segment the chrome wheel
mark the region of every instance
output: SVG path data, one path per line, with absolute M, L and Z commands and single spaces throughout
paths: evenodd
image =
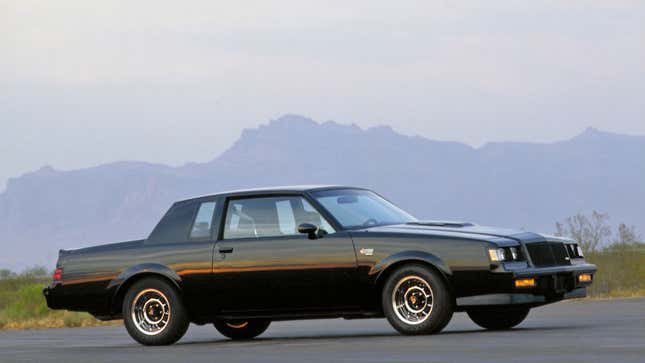
M 145 289 L 138 293 L 132 301 L 132 319 L 137 329 L 142 333 L 146 335 L 156 335 L 161 333 L 168 326 L 171 316 L 171 308 L 167 298 L 161 291 L 154 289 Z
M 397 283 L 392 292 L 392 307 L 397 317 L 403 322 L 410 325 L 415 325 L 423 323 L 431 315 L 433 306 L 433 291 L 429 284 L 422 278 L 418 276 L 406 276 Z

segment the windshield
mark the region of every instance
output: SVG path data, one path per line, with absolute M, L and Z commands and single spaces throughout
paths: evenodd
M 311 193 L 314 198 L 346 229 L 384 225 L 400 224 L 417 221 L 417 219 L 371 191 L 354 189 L 337 189 L 333 190 L 320 191 Z

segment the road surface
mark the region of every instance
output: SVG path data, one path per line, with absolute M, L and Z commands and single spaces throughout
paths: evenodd
M 143 347 L 131 340 L 123 327 L 82 328 L 0 332 L 0 362 L 194 362 L 370 362 L 572 362 L 645 362 L 645 298 L 601 300 L 564 302 L 532 310 L 527 320 L 513 331 L 489 332 L 476 327 L 464 313 L 455 314 L 452 321 L 440 335 L 408 337 L 398 335 L 383 319 L 357 320 L 317 320 L 274 323 L 265 334 L 253 341 L 237 342 L 226 340 L 211 326 L 191 326 L 186 336 L 177 345 L 162 347 Z

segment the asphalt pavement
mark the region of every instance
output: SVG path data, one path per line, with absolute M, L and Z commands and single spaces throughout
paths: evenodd
M 444 331 L 436 336 L 399 336 L 384 319 L 354 320 L 339 319 L 280 322 L 274 323 L 266 333 L 252 341 L 236 342 L 224 339 L 212 326 L 191 326 L 186 336 L 175 345 L 162 347 L 143 347 L 131 340 L 122 326 L 114 327 L 13 331 L 0 331 L 0 362 L 192 362 L 371 362 L 586 362 L 645 362 L 645 298 L 634 299 L 590 300 L 563 302 L 532 310 L 527 320 L 517 328 L 509 331 L 493 332 L 482 330 L 471 322 L 465 314 L 457 313 Z

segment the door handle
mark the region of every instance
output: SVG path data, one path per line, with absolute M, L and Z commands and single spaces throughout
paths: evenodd
M 218 249 L 219 253 L 223 253 L 221 254 L 227 253 L 231 253 L 233 252 L 233 248 L 231 247 L 229 248 L 220 248 Z

